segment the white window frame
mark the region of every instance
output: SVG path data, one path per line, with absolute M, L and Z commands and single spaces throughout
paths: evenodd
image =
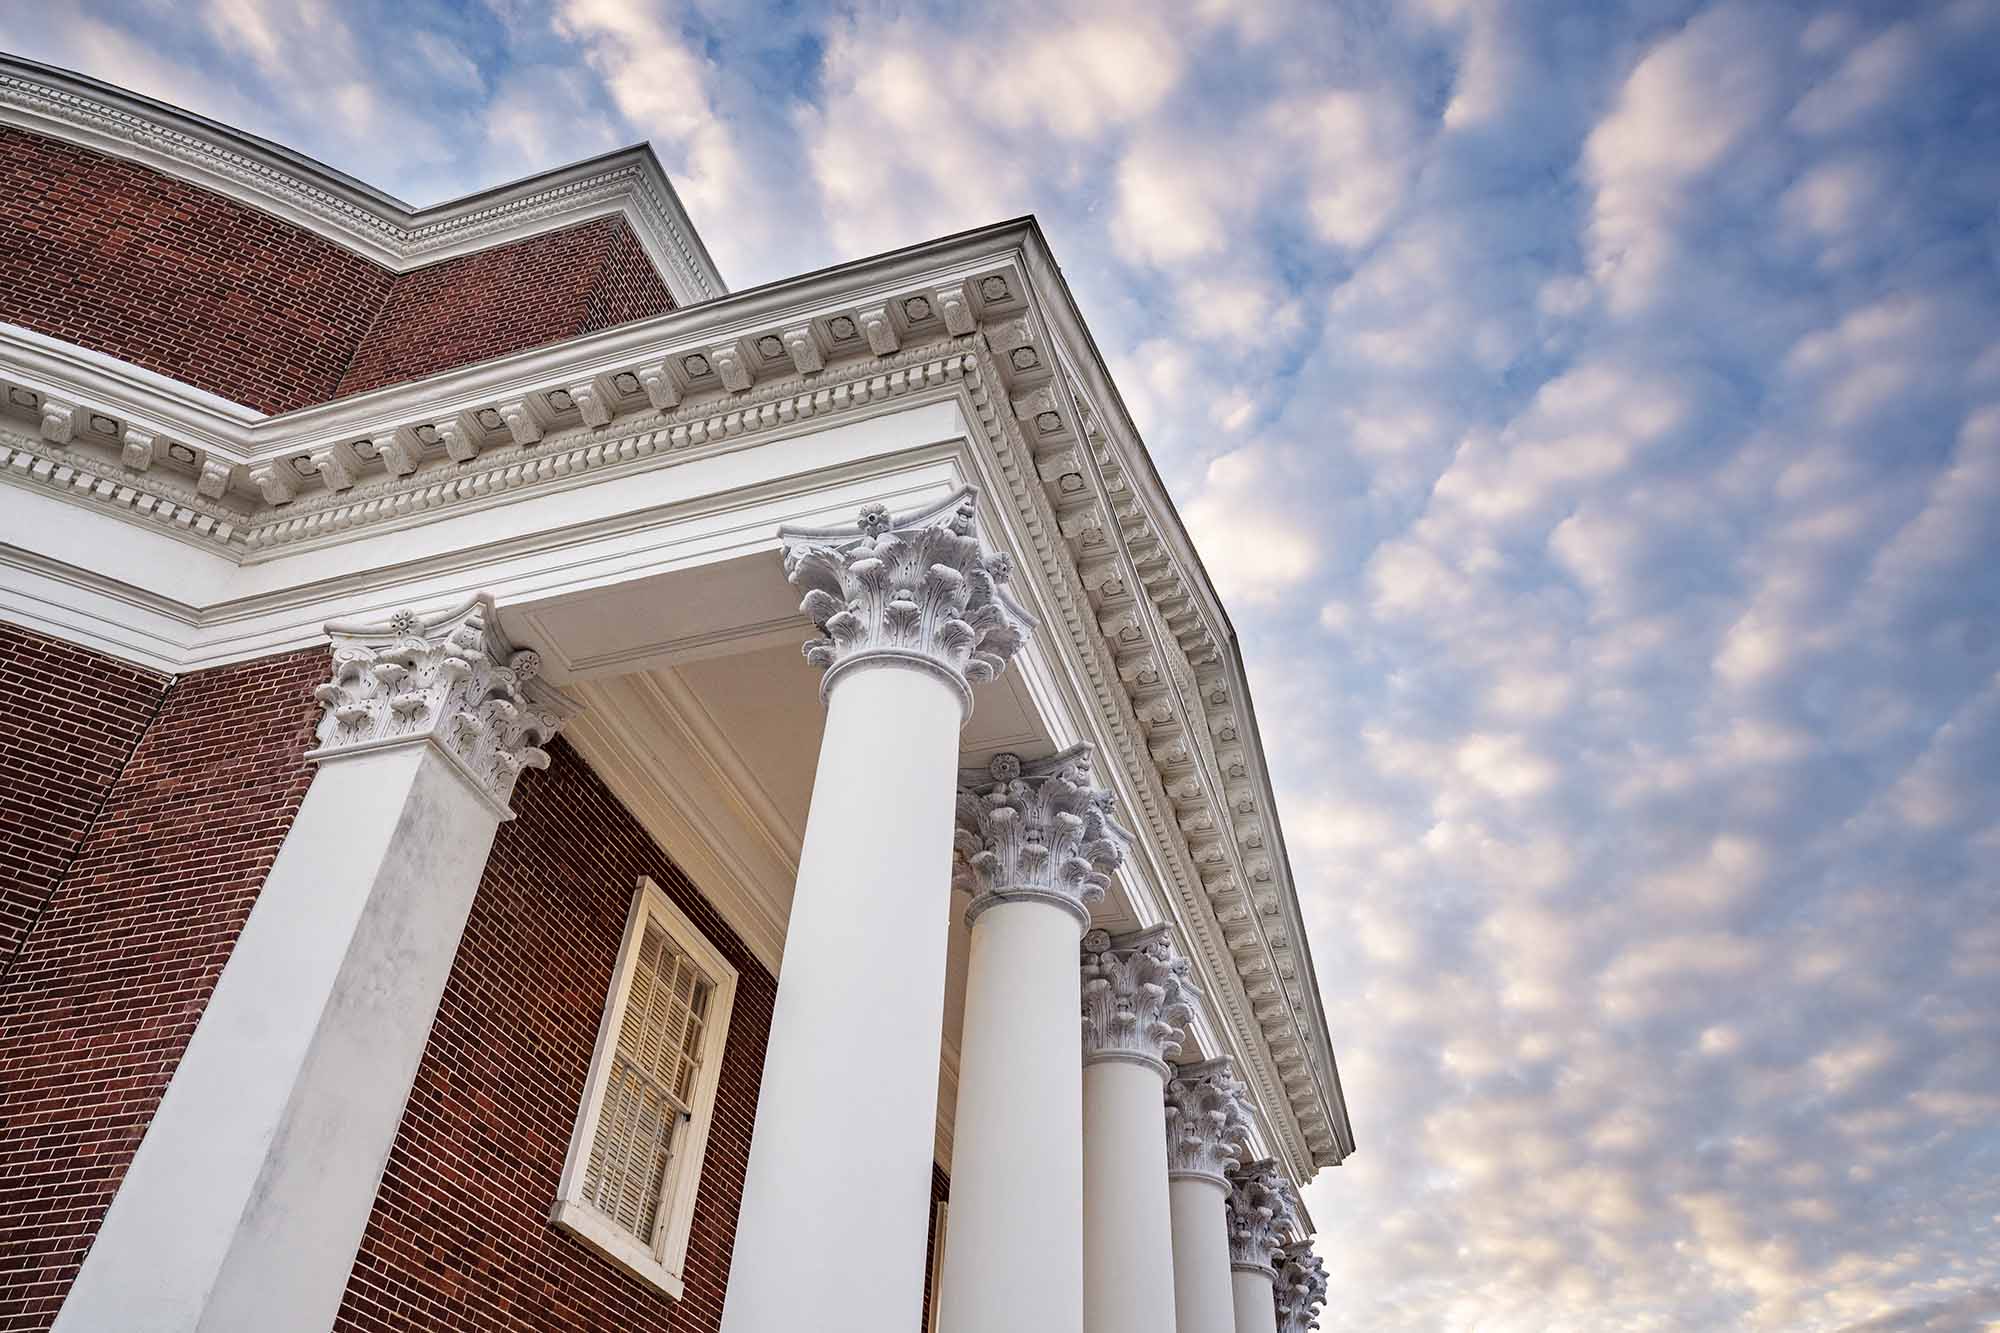
M 683 1295 L 685 1259 L 739 973 L 650 877 L 641 876 L 631 902 L 625 931 L 602 1014 L 595 1050 L 551 1218 L 555 1224 L 594 1248 L 625 1270 L 677 1300 Z M 711 981 L 713 989 L 689 1116 L 670 1160 L 652 1245 L 648 1246 L 582 1199 L 591 1141 L 596 1131 L 640 948 L 648 923 L 657 925 Z

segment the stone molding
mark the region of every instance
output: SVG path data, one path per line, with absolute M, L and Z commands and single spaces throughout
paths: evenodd
M 1170 1178 L 1198 1178 L 1228 1188 L 1227 1170 L 1248 1151 L 1251 1131 L 1241 1084 L 1233 1076 L 1231 1059 L 1224 1057 L 1174 1068 L 1164 1091 Z
M 1228 1170 L 1227 1221 L 1232 1267 L 1238 1271 L 1252 1271 L 1269 1276 L 1275 1282 L 1282 1234 L 1297 1229 L 1298 1217 L 1292 1190 L 1279 1164 L 1272 1158 L 1235 1165 Z
M 1011 752 L 997 755 L 985 770 L 962 770 L 957 798 L 953 887 L 972 894 L 968 925 L 990 907 L 1009 901 L 1047 901 L 1073 913 L 1082 927 L 1088 925 L 1090 906 L 1102 900 L 1111 876 L 1124 860 L 1123 838 L 1110 819 L 1112 792 L 1096 785 L 1090 746 L 1078 745 L 1045 759 L 1025 762 Z
M 971 684 L 998 679 L 1035 624 L 1003 591 L 1013 569 L 1006 554 L 988 551 L 976 534 L 977 491 L 968 487 L 941 505 L 897 516 L 880 504 L 864 505 L 854 527 L 826 528 L 785 527 L 779 530 L 788 580 L 806 591 L 800 609 L 825 635 L 803 645 L 807 662 L 824 670 L 821 689 L 824 698 L 842 673 L 864 663 L 894 662 L 934 672 L 958 690 L 966 718 L 972 709 Z
M 503 820 L 513 818 L 508 802 L 519 774 L 526 768 L 546 768 L 551 760 L 542 747 L 578 708 L 556 689 L 537 679 L 541 658 L 532 650 L 513 650 L 498 633 L 496 612 L 489 596 L 481 593 L 454 608 L 425 614 L 404 608 L 379 621 L 336 621 L 325 626 L 333 645 L 333 677 L 314 690 L 324 711 L 316 731 L 318 745 L 305 757 L 323 763 L 351 755 L 404 744 L 432 744 L 453 763 Z
M 1200 997 L 1191 976 L 1191 963 L 1175 948 L 1171 928 L 1164 924 L 1116 938 L 1099 929 L 1084 936 L 1081 961 L 1084 1064 L 1126 1060 L 1156 1070 L 1164 1079 L 1170 1072 L 1165 1060 L 1181 1051 L 1181 1035 L 1193 1016 L 1192 1004 Z
M 1319 1327 L 1318 1309 L 1326 1300 L 1328 1280 L 1323 1261 L 1315 1254 L 1311 1240 L 1307 1239 L 1282 1247 L 1277 1254 L 1277 1276 L 1275 1295 L 1278 1333 L 1310 1333 Z

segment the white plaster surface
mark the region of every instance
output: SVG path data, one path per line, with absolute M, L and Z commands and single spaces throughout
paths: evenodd
M 955 1127 L 950 1213 L 940 1288 L 939 1333 L 1075 1333 L 1082 1328 L 1082 1154 L 1080 982 L 1077 961 L 1081 922 L 1070 909 L 1044 901 L 1002 901 L 981 911 L 972 924 Z
M 722 1326 L 726 1333 L 869 1333 L 920 1326 L 945 973 L 952 825 L 961 705 L 954 691 L 935 674 L 886 663 L 845 670 L 830 690 L 825 729 L 801 857 L 743 1193 Z
M 1231 1273 L 1234 1311 L 1235 1333 L 1276 1333 L 1275 1291 L 1271 1278 L 1263 1274 L 1236 1270 Z
M 216 1333 L 252 1329 L 321 1330 L 330 1326 L 339 1304 L 498 822 L 492 808 L 433 747 L 419 744 L 346 757 L 321 765 L 56 1324 L 61 1333 Z
M 1126 1060 L 1101 1060 L 1083 1069 L 1084 1288 L 1083 1333 L 1158 1333 L 1175 1328 L 1173 1245 L 1165 1132 L 1162 1112 L 1163 1078 L 1156 1070 Z
M 1184 1175 L 1169 1182 L 1176 1313 L 1175 1333 L 1236 1333 L 1236 1318 L 1225 1216 L 1225 1188 L 1219 1180 Z

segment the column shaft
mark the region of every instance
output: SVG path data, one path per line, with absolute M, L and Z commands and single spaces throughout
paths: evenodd
M 1085 1333 L 1162 1333 L 1175 1328 L 1175 1282 L 1165 1133 L 1161 1111 L 1163 1080 L 1157 1069 L 1129 1060 L 1100 1060 L 1084 1068 L 1083 1083 Z
M 1083 1304 L 1083 1186 L 1081 1046 L 1077 946 L 1082 924 L 1076 911 L 1049 901 L 996 902 L 979 912 L 972 925 L 956 1116 L 950 1213 L 940 1290 L 939 1333 L 1079 1333 Z
M 64 1333 L 117 1329 L 132 1333 L 260 1328 L 325 1329 L 335 1317 L 498 823 L 498 813 L 431 744 L 418 744 L 347 756 L 319 768 L 55 1326 Z
M 1172 1179 L 1169 1185 L 1174 1264 L 1173 1282 L 1176 1308 L 1176 1333 L 1235 1333 L 1235 1310 L 1225 1214 L 1225 1185 L 1218 1179 L 1183 1174 Z
M 1232 1280 L 1235 1333 L 1277 1333 L 1274 1283 L 1267 1272 L 1237 1268 L 1231 1273 Z
M 920 1320 L 941 1035 L 961 696 L 938 674 L 885 660 L 852 664 L 832 683 L 743 1192 L 723 1318 L 725 1333 L 863 1333 L 916 1328 Z

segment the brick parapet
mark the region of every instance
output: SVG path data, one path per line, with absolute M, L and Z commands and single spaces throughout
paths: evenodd
M 0 320 L 101 352 L 273 415 L 668 311 L 672 297 L 623 217 L 606 217 L 499 245 L 397 274 L 310 231 L 148 167 L 18 128 L 0 127 L 0 270 Z

